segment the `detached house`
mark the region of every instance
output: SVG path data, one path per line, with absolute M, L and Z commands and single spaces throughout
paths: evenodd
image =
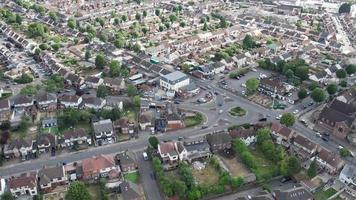
M 272 136 L 276 139 L 277 144 L 280 144 L 285 147 L 289 147 L 290 143 L 293 136 L 293 130 L 277 122 L 273 122 L 270 129 L 271 131 Z
M 115 165 L 115 161 L 113 156 L 109 155 L 100 155 L 85 159 L 82 162 L 83 176 L 83 180 L 90 182 L 96 181 L 100 179 L 102 177 L 107 177 L 110 171 L 115 171 L 120 172 L 120 169 Z
M 113 125 L 111 119 L 107 119 L 105 120 L 101 120 L 92 124 L 96 141 L 100 144 L 98 145 L 104 144 L 108 144 L 113 143 L 115 139 L 113 135 L 114 134 Z
M 201 137 L 197 138 L 187 139 L 186 140 L 179 142 L 176 143 L 176 148 L 179 155 L 179 158 L 181 161 L 186 160 L 191 163 L 194 159 L 195 160 L 203 158 L 207 158 L 211 157 L 210 147 L 205 137 Z
M 329 151 L 323 148 L 322 148 L 315 158 L 318 164 L 323 168 L 329 173 L 331 174 L 335 174 L 340 171 L 345 164 L 345 163 L 338 154 Z
M 49 167 L 45 167 L 41 168 L 38 172 L 38 177 L 40 189 L 45 192 L 49 192 L 57 187 L 57 186 L 61 185 L 65 185 L 67 182 L 67 177 L 65 173 L 64 167 L 61 165 L 62 166 Z
M 320 127 L 329 131 L 335 136 L 339 138 L 344 139 L 349 133 L 356 132 L 356 107 L 352 104 L 345 103 L 336 99 L 322 109 L 316 120 L 316 124 Z
M 212 152 L 215 153 L 215 152 L 227 150 L 231 148 L 231 143 L 232 139 L 230 135 L 228 133 L 224 132 L 221 132 L 217 133 L 209 134 L 206 136 Z
M 64 95 L 59 97 L 59 101 L 62 107 L 67 108 L 79 108 L 79 106 L 82 102 L 82 97 L 75 95 Z
M 68 85 L 72 85 L 73 87 L 80 88 L 84 83 L 84 82 L 83 78 L 77 75 L 73 74 L 68 74 L 66 78 L 66 83 L 67 81 Z
M 9 191 L 10 191 L 12 195 L 16 198 L 20 197 L 22 195 L 28 195 L 33 196 L 37 195 L 37 173 L 35 172 L 27 172 L 29 173 L 20 174 L 22 175 L 16 177 L 12 177 L 7 180 L 8 184 Z
M 173 166 L 176 166 L 179 158 L 179 156 L 176 150 L 174 142 L 166 142 L 158 144 L 158 152 L 160 156 L 165 168 L 168 169 Z
M 248 146 L 253 143 L 255 143 L 257 138 L 256 139 L 256 134 L 253 128 L 249 128 L 251 129 L 239 129 L 231 130 L 229 133 L 232 138 L 237 139 L 237 138 L 240 139 Z

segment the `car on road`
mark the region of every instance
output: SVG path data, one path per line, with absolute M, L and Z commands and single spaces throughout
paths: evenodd
M 315 133 L 317 137 L 322 137 L 322 135 L 318 132 Z
M 280 120 L 282 116 L 281 114 L 277 116 L 276 119 L 276 120 Z
M 244 83 L 242 83 L 241 86 L 246 88 L 246 84 Z
M 257 72 L 257 69 L 253 68 L 252 67 L 251 71 L 256 72 Z
M 219 110 L 219 114 L 222 114 L 223 112 L 223 110 Z
M 338 148 L 340 150 L 344 148 L 342 145 L 339 145 Z
M 218 95 L 220 94 L 216 91 L 214 91 L 215 96 L 216 95 Z
M 307 123 L 305 119 L 301 119 L 299 120 L 303 125 L 307 126 Z
M 281 183 L 285 183 L 292 180 L 292 178 L 288 176 L 283 177 L 280 181 Z
M 209 128 L 208 127 L 208 125 L 204 125 L 200 128 L 203 129 Z
M 324 140 L 326 142 L 330 141 L 329 140 L 329 137 L 328 137 L 324 135 L 321 137 L 323 141 Z
M 148 156 L 146 152 L 143 152 L 142 156 L 143 154 L 143 159 L 146 160 L 148 160 Z
M 295 114 L 299 113 L 299 109 L 298 111 L 297 109 L 293 111 L 293 114 Z
M 176 101 L 174 101 L 174 104 L 180 104 L 180 102 Z
M 267 118 L 265 117 L 263 118 L 261 118 L 257 121 L 264 122 L 262 121 L 267 121 Z

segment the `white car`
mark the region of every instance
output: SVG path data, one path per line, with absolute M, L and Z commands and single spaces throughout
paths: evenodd
M 317 138 L 318 137 L 322 137 L 321 133 L 317 132 L 316 133 Z
M 242 87 L 246 87 L 246 84 L 244 83 L 241 84 Z
M 278 120 L 280 120 L 282 116 L 283 115 L 280 115 L 275 118 Z
M 293 114 L 295 114 L 299 113 L 299 110 L 295 110 L 294 112 L 293 110 Z
M 254 72 L 257 72 L 257 69 L 254 68 L 250 69 Z
M 338 148 L 340 150 L 344 148 L 343 146 L 339 145 Z

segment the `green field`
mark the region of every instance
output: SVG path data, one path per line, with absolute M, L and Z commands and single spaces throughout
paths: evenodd
M 278 175 L 279 171 L 278 165 L 277 165 L 266 159 L 264 155 L 258 150 L 251 150 L 250 152 L 254 157 L 256 161 L 257 165 L 257 169 L 253 171 L 258 179 L 269 179 L 273 177 Z
M 136 183 L 138 182 L 139 177 L 139 173 L 137 172 L 132 172 L 130 173 L 124 174 L 124 179 L 131 182 Z

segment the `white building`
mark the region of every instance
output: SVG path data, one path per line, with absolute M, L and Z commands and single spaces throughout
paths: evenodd
M 160 80 L 160 86 L 165 89 L 168 90 L 179 91 L 179 89 L 186 86 L 190 84 L 190 80 L 188 76 L 185 74 L 179 71 L 175 71 L 173 72 L 162 76 Z
M 346 164 L 341 172 L 339 176 L 339 180 L 344 183 L 348 185 L 348 184 L 352 184 L 352 185 L 356 186 L 356 167 L 348 164 Z

